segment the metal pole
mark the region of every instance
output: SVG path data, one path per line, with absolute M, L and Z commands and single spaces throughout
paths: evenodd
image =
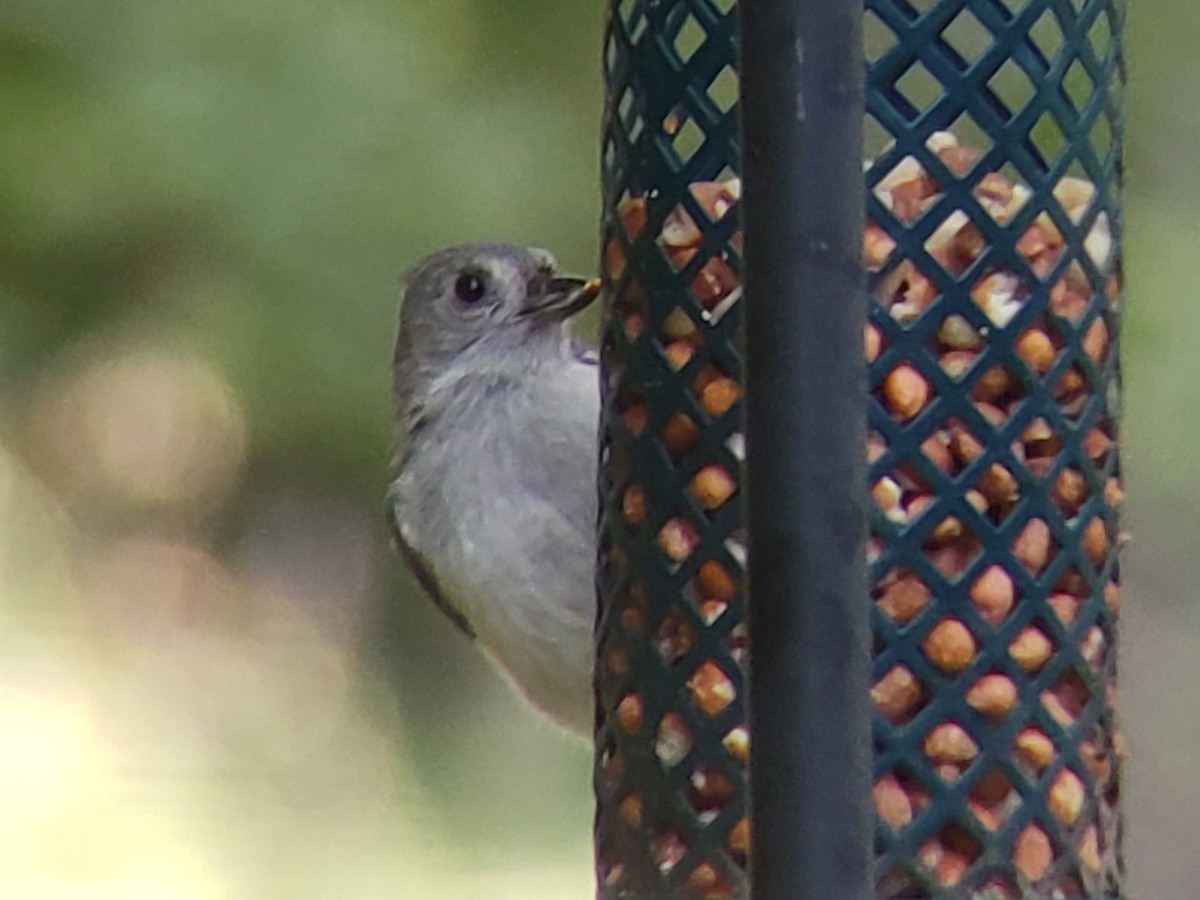
M 742 104 L 745 249 L 749 567 L 752 858 L 751 883 L 754 900 L 861 900 L 872 896 L 872 841 L 868 598 L 865 568 L 866 476 L 864 454 L 867 396 L 862 344 L 866 307 L 860 259 L 864 221 L 862 0 L 741 0 Z

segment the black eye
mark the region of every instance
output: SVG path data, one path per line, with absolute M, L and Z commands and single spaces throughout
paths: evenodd
M 466 304 L 473 304 L 479 301 L 486 293 L 486 285 L 482 277 L 473 273 L 467 273 L 459 276 L 456 280 L 454 288 L 457 298 Z

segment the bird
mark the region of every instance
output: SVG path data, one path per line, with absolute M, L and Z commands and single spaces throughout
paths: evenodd
M 600 373 L 597 355 L 574 335 L 569 320 L 599 295 L 599 281 L 559 275 L 556 259 L 546 250 L 509 244 L 467 244 L 440 250 L 419 261 L 405 276 L 393 365 L 396 452 L 387 494 L 387 516 L 395 547 L 421 587 L 457 628 L 476 643 L 532 705 L 568 731 L 590 736 L 594 726 L 593 695 L 598 442 L 600 414 Z

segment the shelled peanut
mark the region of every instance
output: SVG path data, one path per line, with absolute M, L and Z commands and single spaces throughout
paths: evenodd
M 900 728 L 916 721 L 936 688 L 921 672 L 930 671 L 957 691 L 980 721 L 998 723 L 1018 710 L 1024 686 L 1052 661 L 1066 633 L 1093 674 L 1102 680 L 1109 669 L 1111 627 L 1122 597 L 1114 576 L 1093 603 L 1094 585 L 1119 537 L 1112 529 L 1123 494 L 1116 476 L 1098 486 L 1093 473 L 1109 471 L 1115 436 L 1110 419 L 1093 415 L 1112 348 L 1112 303 L 1121 291 L 1108 217 L 1089 214 L 1096 190 L 1084 180 L 1066 177 L 1052 191 L 1065 219 L 1092 223 L 1081 244 L 1084 259 L 1062 264 L 1069 247 L 1052 214 L 1041 212 L 1015 238 L 1020 260 L 975 271 L 988 240 L 963 208 L 944 212 L 915 259 L 898 259 L 896 242 L 877 222 L 866 222 L 862 264 L 873 275 L 875 315 L 864 331 L 864 356 L 879 369 L 872 397 L 898 429 L 916 435 L 921 459 L 892 455 L 884 429 L 870 431 L 866 450 L 876 475 L 869 490 L 886 523 L 874 535 L 874 559 L 897 528 L 917 533 L 929 566 L 892 567 L 873 585 L 872 596 L 883 620 L 915 632 L 926 668 L 892 664 L 873 686 L 872 697 L 881 714 Z M 723 427 L 743 394 L 738 373 L 723 369 L 709 335 L 742 296 L 733 258 L 741 249 L 737 233 L 724 251 L 708 255 L 696 211 L 716 224 L 734 209 L 741 187 L 733 181 L 693 183 L 690 199 L 668 213 L 654 241 L 668 263 L 685 276 L 696 304 L 680 304 L 652 335 L 643 288 L 628 277 L 625 247 L 648 227 L 646 202 L 630 198 L 621 209 L 624 237 L 611 239 L 604 254 L 607 279 L 617 288 L 612 309 L 628 339 L 650 338 L 666 373 L 678 373 L 695 401 L 660 420 L 656 437 L 677 465 L 687 465 L 706 428 Z M 698 552 L 705 524 L 737 495 L 741 442 L 734 429 L 728 452 L 688 467 L 686 508 L 655 515 L 637 484 L 625 490 L 622 514 L 630 529 L 650 526 L 669 565 L 684 566 Z M 875 195 L 899 223 L 913 225 L 943 200 L 936 178 L 908 156 L 876 184 Z M 1113 777 L 1115 752 L 1100 751 L 1090 787 L 1069 767 L 1045 786 L 1048 810 L 1065 827 L 1086 820 Z M 980 752 L 969 722 L 921 720 L 925 761 L 946 782 L 960 778 Z M 1003 228 L 1031 201 L 1031 191 L 996 171 L 975 179 L 974 201 Z M 928 787 L 888 775 L 874 786 L 877 813 L 892 828 L 904 828 L 927 802 Z M 704 559 L 692 581 L 703 623 L 714 622 L 737 591 L 738 577 L 717 559 Z M 1069 728 L 1092 699 L 1087 685 L 1070 670 L 1042 693 L 1040 703 L 1051 720 Z M 1031 881 L 1047 876 L 1057 854 L 1044 830 L 1030 823 L 1012 845 L 1014 864 Z M 717 715 L 733 700 L 731 683 L 715 663 L 705 662 L 686 681 L 692 700 L 707 716 Z M 1011 620 L 1032 578 L 1046 597 L 1047 613 L 1010 632 L 1005 659 L 982 659 L 980 647 Z M 1051 736 L 1032 723 L 1020 731 L 1011 756 L 1035 780 L 1060 754 Z M 973 856 L 935 836 L 922 848 L 937 879 L 948 885 L 958 881 Z M 931 137 L 928 148 L 958 178 L 973 170 L 980 155 L 946 133 Z M 987 829 L 996 830 L 1015 794 L 988 791 L 970 797 L 971 810 Z M 629 434 L 644 435 L 652 420 L 641 399 L 617 399 Z M 971 309 L 943 312 L 941 289 L 967 276 Z M 1008 551 L 981 563 L 987 532 L 1004 524 Z M 1095 827 L 1075 850 L 1088 868 L 1097 854 Z M 1044 492 L 1058 513 L 1054 517 L 1022 500 Z M 1054 403 L 1044 416 L 1029 417 L 1026 403 Z M 1046 308 L 1028 316 L 1027 305 L 1035 294 L 1047 297 Z M 1071 564 L 1052 565 L 1065 552 Z M 1085 612 L 1093 622 L 1075 625 Z

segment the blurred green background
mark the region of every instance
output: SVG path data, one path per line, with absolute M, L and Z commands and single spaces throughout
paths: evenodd
M 390 443 L 389 367 L 400 272 L 427 251 L 450 242 L 500 238 L 551 246 L 570 270 L 593 271 L 597 247 L 601 1 L 577 0 L 297 3 L 278 0 L 153 3 L 146 0 L 5 0 L 0 6 L 0 896 L 18 898 L 582 898 L 590 896 L 590 751 L 530 714 L 419 595 L 389 552 L 381 514 Z M 1192 897 L 1200 862 L 1186 850 L 1200 825 L 1200 614 L 1195 600 L 1200 538 L 1200 407 L 1191 399 L 1200 371 L 1200 305 L 1194 301 L 1200 154 L 1200 6 L 1141 0 L 1132 8 L 1127 252 L 1131 298 L 1125 332 L 1128 503 L 1123 713 L 1134 753 L 1127 771 L 1131 897 Z

